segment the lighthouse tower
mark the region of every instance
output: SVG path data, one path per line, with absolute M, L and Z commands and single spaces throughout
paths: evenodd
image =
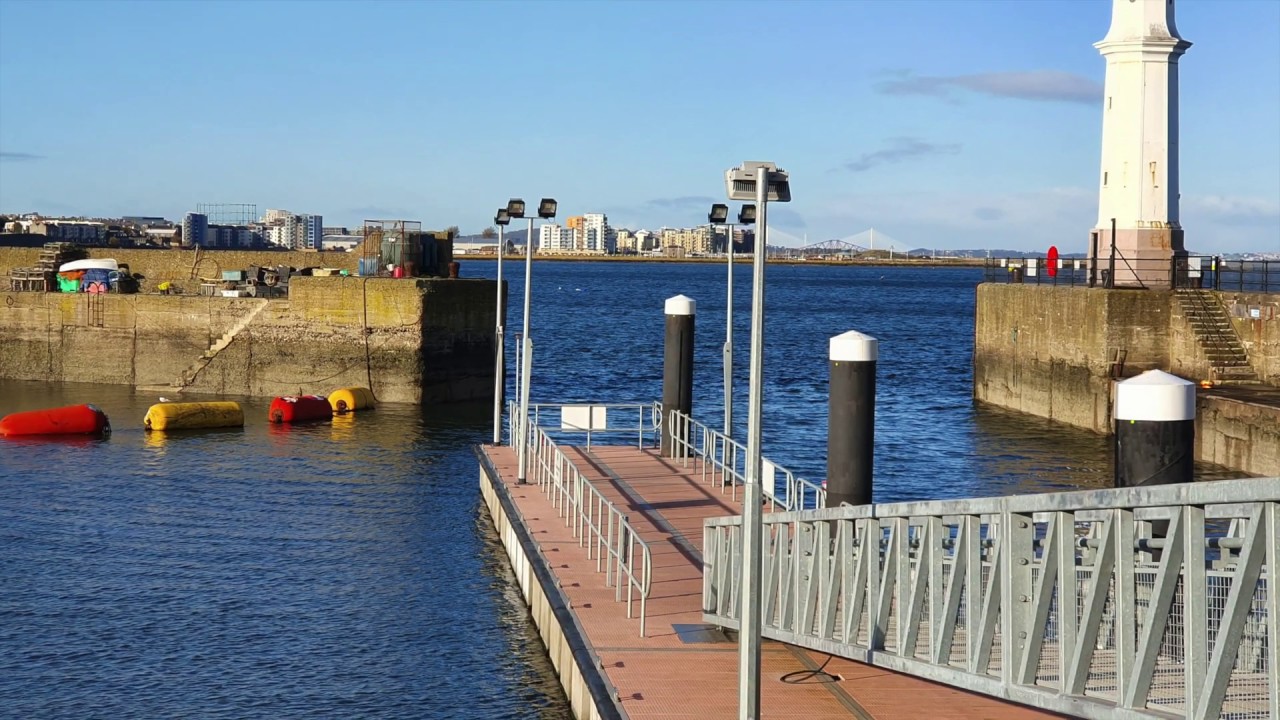
M 1179 215 L 1178 136 L 1178 60 L 1191 44 L 1179 36 L 1175 24 L 1175 0 L 1113 0 L 1111 25 L 1106 37 L 1095 45 L 1106 61 L 1098 223 L 1093 234 L 1098 266 L 1115 287 L 1169 287 L 1173 257 L 1185 253 Z M 1116 231 L 1112 238 L 1112 220 Z

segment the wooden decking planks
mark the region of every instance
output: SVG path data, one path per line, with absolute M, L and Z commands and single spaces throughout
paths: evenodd
M 719 487 L 704 483 L 702 471 L 633 447 L 595 446 L 590 453 L 581 448 L 565 448 L 565 453 L 602 494 L 628 513 L 630 523 L 652 548 L 653 574 L 645 639 L 639 636 L 639 617 L 626 618 L 626 602 L 615 602 L 615 588 L 605 587 L 605 578 L 537 484 L 515 485 L 516 457 L 508 447 L 484 447 L 558 581 L 629 718 L 724 718 L 737 716 L 737 645 L 717 633 L 701 631 L 701 563 L 702 523 L 705 518 L 738 513 L 740 505 Z M 856 662 L 766 640 L 762 649 L 762 716 L 769 717 L 911 719 L 1042 718 L 1054 715 Z M 828 683 L 800 673 L 819 668 L 842 678 Z

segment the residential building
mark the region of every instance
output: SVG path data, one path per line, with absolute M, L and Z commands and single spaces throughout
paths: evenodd
M 271 244 L 296 250 L 315 250 L 320 248 L 325 234 L 322 215 L 303 214 L 299 215 L 277 210 L 269 210 L 263 219 L 266 226 L 266 240 Z
M 616 232 L 616 250 L 620 253 L 634 253 L 638 251 L 637 239 L 636 235 L 629 230 L 623 229 Z
M 607 254 L 613 254 L 617 252 L 615 231 L 608 224 L 607 215 L 600 213 L 589 213 L 582 216 L 581 238 L 582 242 L 579 249 L 588 253 Z
M 575 230 L 568 227 L 563 227 L 557 224 L 543 224 L 539 229 L 538 249 L 542 252 L 557 253 L 570 253 L 575 251 Z
M 207 215 L 199 213 L 187 213 L 184 217 L 181 236 L 185 245 L 190 246 L 206 246 L 208 232 L 208 220 Z
M 658 234 L 648 230 L 641 230 L 636 232 L 636 246 L 637 252 L 651 252 L 660 248 L 660 238 Z
M 347 227 L 324 227 L 322 230 L 322 236 L 328 236 L 332 235 L 339 236 L 344 236 L 352 234 Z
M 202 246 L 208 248 L 214 248 L 227 249 L 252 247 L 254 235 L 249 226 L 212 224 L 207 226 L 205 240 Z

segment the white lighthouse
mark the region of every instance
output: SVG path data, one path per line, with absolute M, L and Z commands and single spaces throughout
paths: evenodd
M 1175 0 L 1113 0 L 1111 27 L 1103 40 L 1094 44 L 1106 61 L 1098 224 L 1093 232 L 1098 266 L 1110 275 L 1116 287 L 1169 287 L 1173 256 L 1184 253 L 1183 234 L 1179 221 L 1178 128 L 1178 60 L 1191 44 L 1179 36 L 1175 24 Z M 1116 234 L 1112 238 L 1112 219 Z

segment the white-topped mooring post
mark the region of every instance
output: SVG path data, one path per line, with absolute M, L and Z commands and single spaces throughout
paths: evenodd
M 1194 383 L 1158 370 L 1151 370 L 1117 384 L 1115 406 L 1115 445 L 1114 486 L 1121 487 L 1193 482 L 1196 397 L 1196 387 Z
M 675 446 L 674 437 L 677 432 L 683 433 L 682 442 L 688 442 L 687 429 L 672 424 L 672 413 L 677 410 L 689 417 L 692 412 L 694 335 L 696 302 L 683 294 L 665 300 L 665 324 L 662 411 L 661 454 L 666 457 L 672 457 L 685 451 Z
M 842 504 L 865 505 L 873 502 L 873 470 L 876 366 L 878 359 L 878 340 L 855 330 L 831 338 L 829 344 L 829 370 L 830 374 L 827 458 L 826 507 L 837 507 Z

